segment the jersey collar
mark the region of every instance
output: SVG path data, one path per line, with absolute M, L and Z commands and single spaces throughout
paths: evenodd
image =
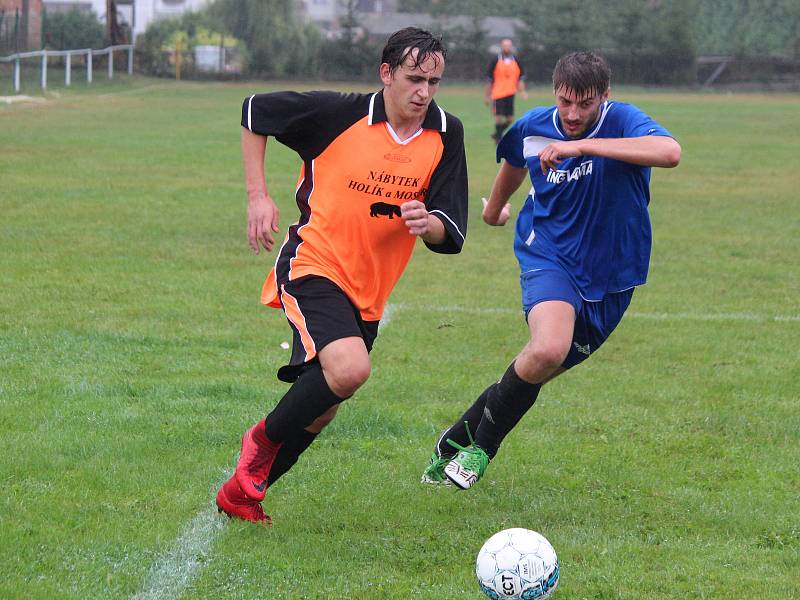
M 446 118 L 444 110 L 439 107 L 435 102 L 435 100 L 431 100 L 428 110 L 422 124 L 422 129 L 428 129 L 442 132 L 446 132 Z M 375 93 L 371 96 L 369 104 L 368 125 L 372 125 L 384 122 L 388 122 L 388 118 L 386 114 L 383 92 L 382 90 Z
M 596 120 L 579 139 L 588 139 L 596 136 L 605 119 L 607 114 L 613 103 L 611 100 L 606 100 L 603 104 Z M 564 138 L 568 140 L 572 139 L 563 132 L 560 126 L 560 120 L 557 107 L 553 107 L 552 118 L 553 125 L 558 133 Z

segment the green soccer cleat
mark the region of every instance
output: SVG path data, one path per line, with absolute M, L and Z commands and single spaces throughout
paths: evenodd
M 451 481 L 445 476 L 444 471 L 445 466 L 452 460 L 452 456 L 441 457 L 435 452 L 433 452 L 428 465 L 423 472 L 420 482 L 432 485 L 441 485 L 448 486 L 452 485 Z
M 461 489 L 468 489 L 474 485 L 483 475 L 490 461 L 489 457 L 485 451 L 479 447 L 473 445 L 466 448 L 459 446 L 459 453 L 445 466 L 444 471 L 445 476 L 453 483 Z M 452 443 L 449 439 L 448 442 Z

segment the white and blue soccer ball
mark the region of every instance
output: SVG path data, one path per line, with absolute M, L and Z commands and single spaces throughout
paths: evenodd
M 482 591 L 493 600 L 541 600 L 549 597 L 557 586 L 559 575 L 559 567 L 556 552 L 545 537 L 534 531 L 521 528 L 512 528 L 498 532 L 488 539 L 478 553 L 476 564 L 476 575 Z

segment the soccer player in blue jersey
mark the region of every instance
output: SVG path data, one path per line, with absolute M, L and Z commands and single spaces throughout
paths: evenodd
M 681 158 L 681 148 L 668 131 L 633 105 L 609 100 L 610 68 L 603 58 L 593 53 L 575 52 L 560 58 L 552 74 L 556 106 L 533 108 L 507 131 L 497 148 L 497 157 L 502 163 L 482 215 L 488 225 L 504 225 L 510 217 L 509 198 L 529 175 L 532 187 L 516 222 L 514 249 L 521 268 L 522 305 L 531 337 L 499 380 L 488 387 L 455 423 L 441 435 L 422 479 L 425 483 L 450 484 L 467 490 L 479 480 L 502 441 L 534 403 L 542 385 L 589 357 L 611 334 L 630 303 L 634 288 L 646 282 L 651 246 L 651 228 L 648 214 L 650 167 L 675 167 Z

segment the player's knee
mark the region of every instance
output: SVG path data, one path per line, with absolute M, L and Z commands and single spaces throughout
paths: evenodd
M 325 377 L 331 390 L 338 396 L 344 398 L 348 397 L 354 394 L 356 390 L 366 382 L 370 374 L 370 364 L 369 359 L 355 358 L 347 361 L 342 361 L 330 366 L 324 371 Z
M 530 343 L 525 349 L 518 360 L 517 367 L 521 376 L 534 376 L 537 378 L 550 373 L 562 365 L 569 351 L 569 345 L 556 342 L 542 343 L 544 342 Z
M 541 365 L 550 369 L 556 369 L 563 363 L 570 347 L 555 343 L 551 343 L 534 348 L 534 360 Z

